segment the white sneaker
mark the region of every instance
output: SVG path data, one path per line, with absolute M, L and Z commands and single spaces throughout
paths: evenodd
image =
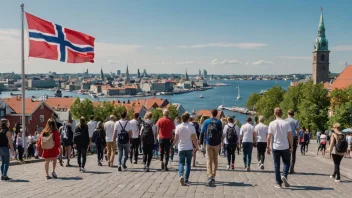
M 229 170 L 230 168 L 230 166 L 228 164 L 226 167 L 226 170 Z
M 183 176 L 182 175 L 179 179 L 181 185 L 184 186 L 185 186 L 185 181 Z
M 330 175 L 331 180 L 332 179 L 334 179 L 336 178 L 332 175 Z
M 172 160 L 170 160 L 169 166 L 172 167 Z
M 282 176 L 281 179 L 285 186 L 286 187 L 290 187 L 290 185 L 287 180 L 286 177 Z
M 81 172 L 86 172 L 86 169 L 85 168 L 81 168 Z
M 336 184 L 337 183 L 340 183 L 342 181 L 340 180 L 335 179 Z

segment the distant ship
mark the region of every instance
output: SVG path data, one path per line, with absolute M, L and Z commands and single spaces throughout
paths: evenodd
M 55 93 L 55 97 L 60 97 L 61 99 L 62 95 L 62 92 L 59 88 Z
M 202 94 L 201 93 L 200 98 L 204 98 Z

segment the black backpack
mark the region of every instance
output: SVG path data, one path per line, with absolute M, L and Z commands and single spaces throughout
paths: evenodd
M 119 123 L 121 127 L 121 131 L 118 134 L 118 143 L 121 144 L 125 144 L 129 143 L 129 133 L 125 130 L 127 129 L 125 129 L 128 123 L 128 121 L 126 121 L 126 123 L 124 127 L 120 124 L 122 123 L 120 121 Z
M 147 124 L 149 123 L 144 122 L 143 125 L 143 129 L 141 135 L 141 140 L 143 144 L 154 144 L 154 137 L 153 128 L 152 130 L 153 123 Z
M 226 132 L 226 137 L 228 144 L 236 144 L 238 140 L 237 131 L 236 133 L 235 126 L 237 125 L 235 125 L 232 127 L 231 128 L 228 124 L 228 128 Z
M 347 151 L 348 147 L 348 142 L 346 140 L 345 136 L 341 134 L 337 134 L 338 138 L 338 140 L 336 140 L 335 148 L 337 152 L 341 153 L 345 153 Z
M 219 145 L 221 142 L 221 135 L 219 131 L 219 129 L 217 125 L 217 121 L 216 119 L 214 120 L 208 125 L 207 129 L 208 143 L 209 145 L 214 146 Z

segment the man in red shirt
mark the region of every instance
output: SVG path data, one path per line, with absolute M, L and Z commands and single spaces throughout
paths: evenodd
M 169 116 L 169 112 L 166 108 L 164 111 L 163 109 L 163 117 L 159 119 L 157 123 L 156 123 L 158 134 L 160 149 L 160 153 L 161 169 L 164 171 L 168 171 L 167 165 L 168 165 L 170 151 L 171 141 L 173 138 L 173 131 L 175 130 L 175 126 L 173 120 L 172 120 L 167 116 Z M 165 163 L 164 160 L 164 154 L 165 156 Z

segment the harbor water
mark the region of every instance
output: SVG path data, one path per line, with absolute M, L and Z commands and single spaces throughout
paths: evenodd
M 263 90 L 267 90 L 276 85 L 280 86 L 284 89 L 287 89 L 290 83 L 289 81 L 243 81 L 234 81 L 228 80 L 226 81 L 220 80 L 216 81 L 208 81 L 209 84 L 224 83 L 231 86 L 225 86 L 215 87 L 211 89 L 204 91 L 197 91 L 183 94 L 175 95 L 168 95 L 154 96 L 159 98 L 168 99 L 172 103 L 178 103 L 182 104 L 186 111 L 192 112 L 193 109 L 196 112 L 201 109 L 209 109 L 218 108 L 219 105 L 222 105 L 226 107 L 231 107 L 235 106 L 244 107 L 249 96 L 253 93 L 259 93 Z M 81 95 L 74 92 L 68 92 L 62 91 L 63 96 L 77 97 L 84 98 L 88 98 L 94 101 L 101 100 L 99 101 L 110 100 L 118 100 L 123 101 L 139 99 L 143 99 L 143 97 L 133 98 L 98 98 L 94 99 L 87 95 Z M 26 91 L 26 97 L 40 97 L 46 94 L 49 96 L 54 96 L 54 92 L 41 90 L 42 91 Z M 225 115 L 234 115 L 239 121 L 243 123 L 247 116 L 239 113 L 230 112 L 225 110 Z M 6 98 L 11 97 L 9 92 L 3 92 L 0 96 L 2 98 Z M 238 85 L 240 88 L 240 93 L 241 99 L 237 100 L 238 93 L 237 89 Z M 20 92 L 11 92 L 14 94 L 20 94 Z M 201 94 L 204 98 L 199 98 Z

